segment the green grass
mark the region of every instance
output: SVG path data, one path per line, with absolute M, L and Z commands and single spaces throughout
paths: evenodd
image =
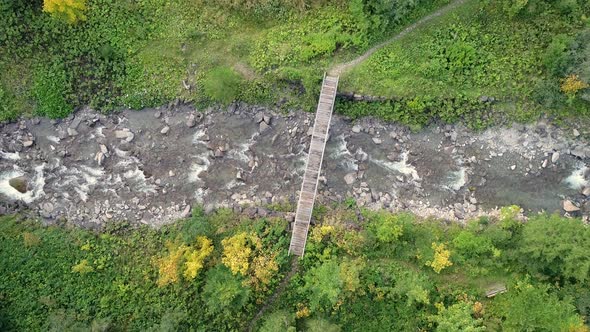
M 486 325 L 492 329 L 506 319 L 517 325 L 523 318 L 506 311 L 511 304 L 506 298 L 522 302 L 518 287 L 535 291 L 536 300 L 527 309 L 530 323 L 550 331 L 556 325 L 578 326 L 590 310 L 587 282 L 590 277 L 586 252 L 589 248 L 588 231 L 581 220 L 539 215 L 523 224 L 507 213 L 501 220 L 480 219 L 469 222 L 467 226 L 446 226 L 439 220 L 420 220 L 413 215 L 363 211 L 364 222 L 360 223 L 354 206 L 323 207 L 319 223 L 310 229 L 305 255 L 299 262 L 299 269 L 257 326 L 267 326 L 280 322 L 275 313 L 280 311 L 288 325 L 302 329 L 310 324 L 333 325 L 344 330 L 433 330 L 444 321 L 440 308 L 459 304 L 474 308 L 477 302 L 483 303 L 486 314 L 470 309 L 460 317 L 461 324 Z M 90 329 L 133 330 L 207 330 L 224 331 L 243 330 L 267 300 L 289 269 L 287 222 L 280 219 L 244 219 L 227 209 L 221 209 L 206 217 L 198 208 L 192 218 L 157 230 L 145 227 L 133 229 L 122 223 L 111 224 L 98 233 L 64 225 L 47 226 L 15 216 L 0 216 L 0 306 L 0 330 L 85 330 Z M 214 248 L 193 280 L 183 274 L 188 256 L 172 258 L 177 250 L 194 247 L 199 236 L 208 236 Z M 259 259 L 275 261 L 279 270 L 270 270 L 269 283 L 264 288 L 252 278 L 268 271 Z M 501 282 L 509 287 L 508 295 L 490 299 L 483 297 L 488 286 Z M 245 274 L 229 271 L 245 248 L 251 249 Z M 227 254 L 225 240 L 244 232 L 250 241 Z M 177 280 L 167 284 L 159 284 L 161 276 L 178 276 Z M 160 262 L 172 262 L 179 270 L 160 269 Z M 442 245 L 449 257 L 438 257 L 434 245 Z M 543 320 L 546 311 L 557 312 L 550 321 Z M 545 301 L 551 301 L 551 309 L 546 308 Z M 554 242 L 568 244 L 555 247 Z M 359 225 L 351 230 L 351 222 Z
M 574 36 L 584 28 L 584 22 L 577 17 L 572 19 L 564 17 L 552 9 L 542 15 L 511 19 L 493 2 L 470 1 L 466 4 L 432 21 L 377 52 L 341 79 L 342 90 L 373 96 L 381 96 L 396 100 L 410 100 L 415 98 L 440 100 L 463 99 L 476 101 L 481 96 L 493 97 L 504 103 L 494 109 L 494 118 L 490 124 L 516 120 L 520 121 L 534 119 L 545 113 L 560 116 L 579 116 L 588 117 L 590 113 L 590 103 L 578 99 L 569 104 L 565 102 L 565 96 L 558 91 L 556 97 L 562 99 L 550 110 L 538 102 L 540 95 L 548 94 L 547 84 L 558 85 L 560 77 L 554 78 L 543 64 L 546 49 L 553 38 L 560 33 Z M 431 116 L 445 118 L 445 107 L 431 107 Z M 476 127 L 487 122 L 466 123 Z M 452 117 L 449 122 L 455 122 L 458 118 Z M 463 114 L 464 121 L 470 119 Z
M 40 2 L 10 2 L 0 8 L 10 24 L 0 27 L 0 34 L 8 36 L 0 40 L 3 100 L 9 99 L 9 110 L 2 110 L 0 121 L 20 115 L 43 114 L 54 117 L 63 116 L 65 110 L 87 105 L 106 112 L 123 107 L 139 108 L 160 105 L 178 98 L 204 105 L 220 101 L 226 103 L 235 99 L 260 104 L 274 104 L 280 100 L 288 100 L 283 105 L 287 110 L 298 106 L 312 111 L 322 74 L 336 61 L 351 58 L 393 31 L 443 4 L 446 0 L 423 0 L 417 8 L 413 2 L 402 3 L 404 17 L 375 29 L 366 20 L 365 14 L 349 10 L 347 1 L 332 2 L 320 1 L 304 10 L 299 10 L 288 1 L 277 4 L 261 1 L 254 8 L 203 2 L 150 0 L 133 1 L 89 0 L 85 14 L 87 19 L 71 26 L 42 12 Z M 220 98 L 205 90 L 215 84 L 223 88 L 223 79 L 218 76 L 219 84 L 210 81 L 219 67 L 230 68 L 242 78 L 238 90 Z M 54 75 L 57 79 L 34 84 L 34 77 L 40 77 L 56 68 L 65 68 L 65 82 L 63 75 Z M 26 65 L 25 76 L 15 69 Z

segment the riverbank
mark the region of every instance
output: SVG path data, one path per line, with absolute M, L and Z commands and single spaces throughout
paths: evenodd
M 227 207 L 254 217 L 276 213 L 291 219 L 303 173 L 314 114 L 303 112 L 281 113 L 259 106 L 234 103 L 228 107 L 199 110 L 190 105 L 174 103 L 167 106 L 139 111 L 131 110 L 105 115 L 87 108 L 63 120 L 36 118 L 3 125 L 0 129 L 0 208 L 6 213 L 29 210 L 50 222 L 61 219 L 83 227 L 99 228 L 111 222 L 125 220 L 132 223 L 160 226 L 190 215 L 191 208 L 198 204 L 208 209 Z M 433 125 L 415 133 L 405 127 L 368 118 L 353 122 L 346 117 L 335 116 L 331 128 L 318 196 L 319 203 L 324 204 L 354 200 L 359 206 L 396 211 L 408 211 L 420 216 L 462 221 L 482 215 L 495 215 L 498 207 L 515 204 L 521 206 L 527 214 L 541 211 L 566 213 L 587 218 L 590 211 L 590 201 L 588 197 L 590 152 L 587 129 L 563 130 L 545 121 L 527 125 L 516 124 L 509 128 L 495 128 L 478 133 L 459 125 Z M 26 183 L 26 193 L 19 192 L 11 179 L 20 178 Z

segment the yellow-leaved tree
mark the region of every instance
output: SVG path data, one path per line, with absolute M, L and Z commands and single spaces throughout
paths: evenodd
M 182 245 L 178 246 L 171 242 L 167 242 L 166 246 L 168 249 L 168 255 L 162 257 L 157 260 L 157 264 L 159 272 L 158 286 L 162 287 L 179 281 L 179 266 L 183 256 L 188 246 Z
M 579 76 L 575 74 L 571 74 L 562 80 L 561 87 L 562 92 L 571 97 L 575 96 L 578 91 L 589 88 L 590 85 L 585 82 L 581 80 Z
M 223 252 L 222 263 L 228 267 L 232 272 L 234 274 L 240 273 L 245 276 L 249 266 L 249 260 L 252 253 L 251 243 L 250 238 L 253 236 L 245 232 L 243 232 L 222 240 Z
M 440 243 L 432 242 L 432 249 L 434 249 L 434 257 L 432 261 L 427 263 L 428 266 L 431 266 L 436 273 L 440 273 L 444 268 L 452 266 L 452 262 L 450 260 L 451 252 L 446 247 L 445 243 Z
M 204 236 L 200 236 L 196 238 L 196 243 L 192 249 L 188 249 L 184 254 L 185 258 L 185 268 L 183 276 L 187 280 L 193 280 L 198 274 L 203 267 L 205 259 L 212 253 L 214 248 L 211 240 Z
M 162 287 L 173 283 L 177 283 L 182 275 L 186 281 L 190 281 L 196 278 L 203 267 L 205 260 L 213 252 L 214 248 L 211 240 L 203 236 L 198 236 L 194 245 L 179 244 L 172 242 L 167 242 L 166 246 L 168 250 L 168 254 L 162 257 L 156 259 L 156 263 L 159 273 L 159 277 L 157 282 L 158 286 Z
M 86 19 L 84 12 L 86 9 L 86 0 L 44 0 L 43 11 L 49 13 L 54 16 L 65 19 L 68 22 L 72 24 L 82 20 Z
M 251 284 L 258 290 L 266 290 L 267 286 L 271 281 L 274 276 L 278 271 L 279 267 L 276 261 L 276 253 L 271 254 L 262 254 L 258 256 L 253 259 L 252 268 L 252 275 L 249 282 Z

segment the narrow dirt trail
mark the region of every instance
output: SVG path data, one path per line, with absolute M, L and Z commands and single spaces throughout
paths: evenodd
M 328 71 L 329 75 L 335 76 L 339 76 L 348 70 L 354 67 L 364 61 L 374 53 L 389 44 L 400 39 L 417 28 L 422 26 L 435 18 L 443 15 L 467 2 L 469 0 L 456 0 L 425 17 L 407 27 L 401 32 L 389 39 L 373 47 L 358 57 L 348 62 L 335 65 Z
M 294 257 L 291 265 L 291 269 L 281 282 L 274 293 L 259 311 L 251 321 L 248 327 L 247 331 L 252 332 L 256 324 L 260 319 L 266 312 L 274 303 L 279 296 L 284 292 L 284 290 L 291 279 L 298 271 L 299 265 L 299 257 Z

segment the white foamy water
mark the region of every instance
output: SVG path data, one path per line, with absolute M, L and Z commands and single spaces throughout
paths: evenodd
M 1 151 L 0 152 L 0 157 L 1 159 L 14 160 L 19 160 L 21 159 L 19 153 L 17 152 L 12 153 Z
M 60 138 L 56 136 L 52 136 L 50 135 L 46 137 L 47 139 L 48 140 L 57 144 L 59 144 L 61 140 L 60 139 Z
M 6 172 L 0 175 L 0 193 L 8 197 L 13 200 L 17 200 L 22 201 L 28 204 L 43 196 L 44 194 L 43 188 L 45 184 L 44 170 L 45 164 L 35 167 L 35 175 L 28 183 L 28 190 L 26 193 L 22 193 L 10 186 L 9 181 L 13 178 L 26 175 L 20 169 L 16 168 L 14 170 Z
M 398 162 L 394 162 L 375 159 L 370 158 L 369 160 L 375 164 L 387 170 L 401 173 L 405 175 L 411 175 L 414 180 L 419 180 L 420 178 L 415 167 L 407 163 L 408 159 L 408 154 L 409 153 L 405 152 L 401 154 L 402 159 Z
M 332 153 L 330 153 L 330 157 L 333 159 L 339 159 L 343 157 L 348 156 L 352 157 L 352 156 L 351 152 L 347 149 L 347 144 L 344 133 L 335 138 L 335 147 Z
M 587 186 L 590 186 L 590 181 L 586 180 L 584 176 L 587 171 L 588 171 L 588 167 L 584 165 L 579 168 L 573 171 L 570 176 L 567 177 L 564 181 L 568 186 L 570 188 L 574 190 L 579 190 Z
M 336 144 L 334 150 L 330 153 L 329 157 L 332 159 L 337 160 L 339 165 L 340 165 L 347 171 L 358 171 L 358 166 L 355 157 L 352 153 L 347 147 L 347 142 L 343 133 L 335 138 Z M 358 148 L 357 152 L 367 157 L 367 154 L 360 148 Z
M 209 194 L 209 190 L 205 190 L 202 188 L 197 188 L 197 189 L 194 196 L 197 203 L 202 204 L 204 203 L 204 197 Z
M 225 185 L 225 188 L 229 190 L 235 188 L 239 186 L 243 186 L 246 184 L 243 182 L 235 180 L 237 179 L 233 179 Z
M 201 180 L 199 176 L 202 172 L 207 170 L 210 166 L 210 162 L 208 158 L 202 157 L 197 157 L 200 161 L 200 163 L 195 163 L 190 166 L 190 170 L 188 176 L 188 181 L 191 182 L 196 182 Z
M 243 143 L 238 144 L 236 148 L 231 150 L 228 154 L 229 158 L 247 163 L 249 162 L 250 158 L 247 153 L 248 150 L 249 152 L 250 147 L 254 145 L 255 141 L 255 140 L 259 135 L 259 133 L 255 132 L 247 141 Z
M 193 144 L 206 144 L 202 139 L 206 136 L 206 132 L 205 129 L 199 129 L 194 133 L 192 141 Z
M 447 177 L 447 178 L 450 182 L 443 186 L 449 189 L 456 190 L 455 191 L 460 189 L 466 184 L 467 180 L 466 172 L 466 168 L 462 167 L 457 171 L 451 172 L 450 173 Z
M 146 179 L 145 175 L 143 171 L 136 167 L 135 169 L 127 171 L 123 175 L 124 178 L 134 183 L 132 189 L 144 193 L 156 193 L 156 185 L 148 183 Z

